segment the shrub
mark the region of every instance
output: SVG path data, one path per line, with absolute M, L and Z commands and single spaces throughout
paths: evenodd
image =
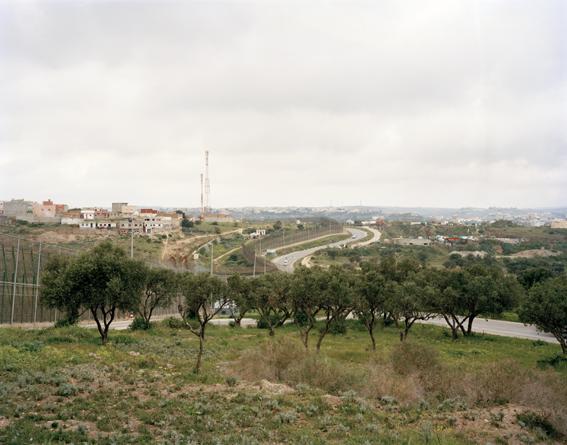
M 271 321 L 271 325 L 269 322 L 265 317 L 260 318 L 257 322 L 257 328 L 260 329 L 270 329 L 270 325 L 272 326 L 276 326 L 280 320 L 281 317 L 277 316 L 279 315 L 272 314 L 270 317 Z
M 308 318 L 304 311 L 299 311 L 295 314 L 294 321 L 295 323 L 300 326 L 306 326 L 308 323 Z
M 390 363 L 376 363 L 371 365 L 366 380 L 364 387 L 362 390 L 362 394 L 368 397 L 377 399 L 384 403 L 393 399 L 405 404 L 416 403 L 424 398 L 426 395 L 419 381 L 416 377 L 411 375 L 403 376 L 395 372 Z
M 342 335 L 346 334 L 347 330 L 347 326 L 345 321 L 343 320 L 339 320 L 331 324 L 329 329 L 329 333 L 333 335 Z
M 74 385 L 66 383 L 60 385 L 56 393 L 58 396 L 67 397 L 73 396 L 77 394 L 78 390 L 77 389 Z
M 244 353 L 236 363 L 236 368 L 239 375 L 243 378 L 251 381 L 265 379 L 271 381 L 283 381 L 285 375 L 289 367 L 294 363 L 304 358 L 306 354 L 304 349 L 299 342 L 284 337 L 274 340 L 265 342 L 260 346 Z
M 43 348 L 44 344 L 43 342 L 39 341 L 33 341 L 29 342 L 25 342 L 21 343 L 14 342 L 13 345 L 17 349 L 22 352 L 38 352 Z
M 562 354 L 556 354 L 556 355 L 542 359 L 538 360 L 537 363 L 540 368 L 551 367 L 557 369 L 567 367 L 567 357 Z
M 394 371 L 402 375 L 408 375 L 413 373 L 428 374 L 432 371 L 439 371 L 440 365 L 439 355 L 436 350 L 429 346 L 406 341 L 400 344 L 393 350 L 391 358 Z
M 134 331 L 137 330 L 147 330 L 151 328 L 151 323 L 145 320 L 144 318 L 140 317 L 135 317 L 129 327 L 129 329 Z
M 164 319 L 162 323 L 167 327 L 171 329 L 181 329 L 186 328 L 186 326 L 183 320 L 179 318 L 174 317 L 170 317 L 165 319 Z
M 349 390 L 358 390 L 360 385 L 365 379 L 365 370 L 361 369 L 357 371 L 353 368 L 347 367 L 328 358 L 315 355 L 309 355 L 291 364 L 285 374 L 285 381 L 291 384 L 297 384 L 301 383 L 322 389 L 327 392 L 334 394 Z
M 68 318 L 65 318 L 58 320 L 54 323 L 54 327 L 57 328 L 63 328 L 72 326 L 77 323 L 73 321 Z
M 516 415 L 517 420 L 520 425 L 529 429 L 536 430 L 538 429 L 543 431 L 546 435 L 550 437 L 555 437 L 559 434 L 547 417 L 530 411 L 528 411 Z

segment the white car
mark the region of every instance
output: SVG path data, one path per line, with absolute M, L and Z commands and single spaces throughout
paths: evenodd
M 283 262 L 283 265 L 286 266 L 288 265 L 289 261 L 286 257 Z

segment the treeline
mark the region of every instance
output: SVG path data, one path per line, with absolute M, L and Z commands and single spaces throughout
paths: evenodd
M 400 328 L 400 340 L 405 341 L 416 321 L 439 317 L 445 321 L 454 339 L 473 334 L 473 321 L 480 315 L 495 315 L 518 307 L 522 319 L 555 336 L 561 345 L 563 352 L 567 354 L 567 280 L 565 275 L 549 278 L 543 277 L 527 291 L 512 274 L 508 274 L 498 265 L 489 261 L 471 260 L 457 267 L 441 269 L 428 268 L 415 259 L 389 256 L 376 263 L 362 263 L 360 268 L 333 266 L 327 269 L 300 267 L 291 274 L 276 272 L 250 279 L 236 274 L 225 280 L 206 274 L 177 273 L 166 269 L 152 269 L 140 262 L 129 258 L 122 249 L 106 242 L 75 258 L 56 257 L 50 261 L 42 277 L 43 287 L 42 301 L 65 312 L 67 324 L 74 324 L 84 312 L 90 312 L 96 323 L 103 345 L 107 341 L 109 328 L 119 310 L 137 313 L 136 324 L 148 329 L 155 308 L 170 306 L 177 298 L 182 322 L 200 341 L 195 370 L 200 370 L 208 323 L 222 311 L 227 309 L 232 312 L 236 327 L 252 310 L 259 315 L 259 324 L 267 328 L 270 336 L 275 335 L 276 328 L 293 321 L 305 348 L 309 350 L 311 333 L 317 338 L 315 348 L 318 352 L 327 334 L 343 324 L 347 317 L 355 316 L 366 326 L 373 351 L 377 345 L 376 328 L 379 323 L 392 324 Z

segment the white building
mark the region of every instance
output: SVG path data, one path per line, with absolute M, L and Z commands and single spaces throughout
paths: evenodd
M 79 224 L 80 229 L 96 229 L 96 221 L 92 220 L 88 220 L 82 219 L 80 223 Z
M 266 229 L 256 229 L 256 231 L 251 233 L 249 235 L 251 239 L 254 239 L 262 237 L 266 235 Z
M 80 214 L 81 212 L 81 219 L 90 221 L 94 221 L 95 219 L 95 209 L 81 209 Z

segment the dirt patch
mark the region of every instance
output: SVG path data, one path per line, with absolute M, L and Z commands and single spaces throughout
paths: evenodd
M 557 256 L 561 253 L 551 251 L 546 249 L 537 249 L 527 250 L 515 253 L 507 256 L 502 256 L 509 258 L 531 258 L 544 257 Z
M 295 393 L 295 389 L 285 384 L 273 383 L 268 381 L 264 379 L 259 382 L 258 386 L 262 389 L 273 394 L 279 395 Z
M 322 398 L 323 401 L 332 408 L 334 409 L 341 405 L 342 401 L 340 397 L 328 394 L 325 394 Z
M 510 445 L 518 445 L 528 443 L 538 443 L 539 441 L 534 436 L 533 432 L 521 426 L 517 420 L 517 415 L 531 410 L 524 406 L 511 404 L 502 406 L 483 409 L 473 409 L 458 413 L 455 417 L 455 428 L 476 439 L 481 440 L 481 434 L 485 437 L 488 435 L 494 437 L 501 437 Z

